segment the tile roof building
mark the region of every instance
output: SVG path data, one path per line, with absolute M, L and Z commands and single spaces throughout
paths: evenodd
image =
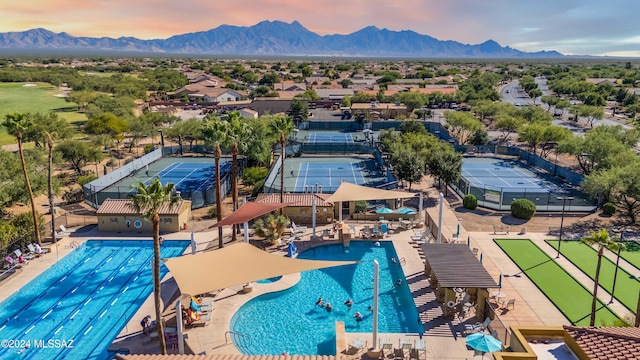
M 640 359 L 640 328 L 630 327 L 586 327 L 564 326 L 566 332 L 565 341 L 577 356 L 581 359 Z

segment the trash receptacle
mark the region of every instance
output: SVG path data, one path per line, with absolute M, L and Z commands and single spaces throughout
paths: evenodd
M 526 227 L 522 227 L 521 230 L 520 234 L 526 234 Z

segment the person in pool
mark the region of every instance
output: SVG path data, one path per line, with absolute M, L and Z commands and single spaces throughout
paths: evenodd
M 358 322 L 362 321 L 362 317 L 363 318 L 361 313 L 360 312 L 356 312 L 354 315 L 355 320 Z
M 315 304 L 317 306 L 324 307 L 324 302 L 322 298 L 320 297 L 319 297 Z
M 332 310 L 332 305 L 328 302 L 327 301 L 325 308 L 327 312 L 331 312 Z
M 353 301 L 351 299 L 347 299 L 344 303 L 347 308 L 347 310 L 350 310 L 353 304 Z

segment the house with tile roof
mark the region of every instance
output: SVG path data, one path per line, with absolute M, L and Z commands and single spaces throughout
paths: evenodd
M 512 326 L 509 347 L 511 351 L 493 353 L 495 360 L 529 359 L 533 360 L 540 359 L 568 359 L 591 360 L 620 359 L 640 359 L 640 328 L 632 327 L 584 327 L 563 325 L 565 326 Z

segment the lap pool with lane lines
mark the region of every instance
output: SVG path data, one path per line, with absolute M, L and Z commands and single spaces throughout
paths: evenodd
M 20 340 L 31 344 L 27 349 L 0 348 L 0 359 L 60 359 L 64 358 L 91 359 L 105 359 L 109 356 L 106 350 L 153 290 L 151 266 L 153 255 L 153 242 L 132 240 L 89 240 L 22 288 L 0 304 L 0 339 Z M 160 246 L 162 258 L 180 256 L 191 242 L 187 241 L 167 241 Z M 56 341 L 52 347 L 42 347 L 34 342 L 43 340 L 45 344 L 50 340 Z M 168 270 L 163 266 L 161 270 L 164 277 Z

